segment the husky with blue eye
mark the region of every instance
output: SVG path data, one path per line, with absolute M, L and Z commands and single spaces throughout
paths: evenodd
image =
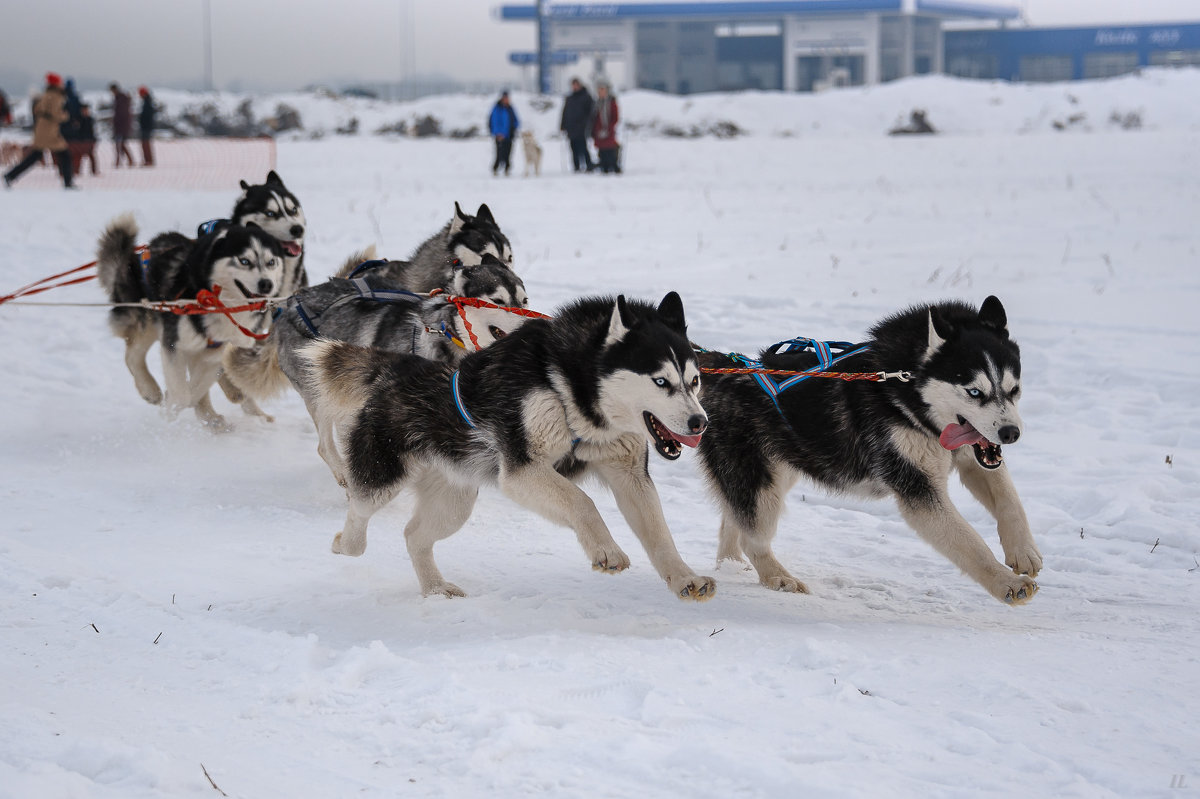
M 1020 605 L 1033 597 L 1042 560 L 1000 448 L 1020 438 L 1023 424 L 1017 410 L 1021 384 L 1019 348 L 1009 337 L 1006 312 L 998 298 L 988 297 L 979 309 L 956 301 L 911 308 L 877 323 L 866 342 L 847 345 L 796 339 L 771 348 L 761 356 L 762 367 L 788 371 L 911 372 L 909 381 L 869 382 L 798 376 L 768 383 L 765 375 L 706 373 L 701 397 L 711 423 L 699 446 L 701 467 L 722 511 L 718 560 L 749 558 L 763 585 L 778 590 L 807 593 L 809 589 L 776 559 L 771 546 L 788 491 L 803 477 L 831 491 L 897 499 L 902 516 L 916 532 L 998 600 Z M 1002 564 L 950 501 L 947 479 L 953 471 L 996 520 L 1005 560 Z M 744 365 L 727 356 L 706 353 L 700 360 L 705 367 L 735 367 Z

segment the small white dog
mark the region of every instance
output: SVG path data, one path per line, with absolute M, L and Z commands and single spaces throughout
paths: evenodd
M 525 167 L 524 175 L 528 177 L 531 169 L 539 177 L 542 157 L 542 148 L 538 143 L 531 131 L 526 130 L 521 132 L 521 137 L 523 148 Z

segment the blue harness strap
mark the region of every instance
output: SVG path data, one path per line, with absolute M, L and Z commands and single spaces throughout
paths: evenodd
M 463 403 L 460 393 L 459 386 L 459 371 L 455 370 L 451 377 L 451 390 L 453 399 L 456 407 L 461 417 L 468 426 L 473 429 L 478 427 Z
M 152 299 L 151 295 L 152 293 L 149 281 L 149 270 L 151 259 L 149 248 L 142 250 L 139 254 L 140 275 L 143 289 L 147 299 Z
M 230 219 L 215 219 L 201 223 L 197 228 L 197 235 L 200 237 L 210 234 L 220 227 L 230 222 Z
M 347 276 L 351 279 L 356 278 L 360 272 L 367 271 L 379 267 L 388 263 L 388 259 L 375 259 L 362 262 Z
M 855 349 L 853 344 L 846 342 L 828 342 L 799 337 L 770 346 L 767 351 L 776 354 L 811 350 L 817 355 L 818 363 L 799 374 L 791 376 L 777 383 L 770 375 L 759 373 L 751 373 L 753 378 L 769 397 L 779 413 L 783 415 L 777 399 L 779 394 L 810 378 L 813 373 L 827 371 L 835 364 L 845 359 L 869 350 L 869 346 L 865 345 Z M 761 368 L 763 363 L 742 358 L 749 364 Z M 838 354 L 834 355 L 834 350 L 839 350 Z
M 419 294 L 399 289 L 373 289 L 364 278 L 351 278 L 350 282 L 355 290 L 355 294 L 347 293 L 333 302 L 320 313 L 308 313 L 301 300 L 295 294 L 289 301 L 289 305 L 295 309 L 297 314 L 314 338 L 320 335 L 317 322 L 322 314 L 328 312 L 335 307 L 346 302 L 358 299 L 381 303 L 391 303 L 406 302 L 412 299 L 423 299 Z

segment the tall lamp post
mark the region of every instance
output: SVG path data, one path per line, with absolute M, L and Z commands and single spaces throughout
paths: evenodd
M 547 94 L 551 92 L 549 62 L 551 53 L 549 40 L 550 26 L 546 19 L 546 13 L 545 0 L 537 0 L 537 14 L 538 90 L 540 94 Z

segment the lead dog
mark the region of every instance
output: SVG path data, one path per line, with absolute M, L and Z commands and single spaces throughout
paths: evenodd
M 776 382 L 766 385 L 749 375 L 704 375 L 702 400 L 712 422 L 698 449 L 703 470 L 722 511 L 718 560 L 749 558 L 764 586 L 807 594 L 809 589 L 778 561 L 770 548 L 788 490 L 803 476 L 832 491 L 895 497 L 905 520 L 917 533 L 1000 601 L 1018 605 L 1033 597 L 1042 560 L 1001 452 L 1001 445 L 1017 442 L 1023 426 L 1017 411 L 1021 372 L 1018 346 L 1009 338 L 1005 309 L 996 297 L 988 297 L 980 309 L 954 302 L 912 308 L 878 322 L 866 344 L 848 345 L 838 360 L 820 359 L 802 341 L 785 342 L 787 352 L 762 356 L 764 367 L 786 370 L 823 368 L 843 372 L 912 372 L 911 381 L 851 382 L 825 378 L 801 379 L 780 391 Z M 947 486 L 951 470 L 996 519 L 1007 566 L 1000 563 L 951 502 Z M 737 366 L 725 356 L 705 355 L 704 366 Z
M 573 528 L 594 569 L 607 572 L 623 571 L 631 562 L 615 542 L 591 499 L 569 479 L 590 472 L 612 488 L 620 509 L 671 592 L 685 599 L 705 600 L 716 591 L 712 578 L 698 576 L 682 561 L 670 535 L 648 467 L 648 439 L 664 457 L 678 457 L 681 444 L 695 447 L 708 421 L 698 401 L 699 375 L 696 358 L 687 340 L 682 301 L 673 291 L 657 307 L 621 297 L 584 299 L 562 309 L 553 320 L 533 319 L 491 346 L 466 356 L 458 367 L 322 339 L 300 350 L 307 367 L 298 387 L 316 413 L 347 431 L 342 453 L 345 460 L 349 506 L 344 528 L 333 540 L 333 552 L 356 556 L 365 552 L 368 520 L 406 485 L 416 492 L 416 505 L 404 536 L 423 594 L 464 595 L 461 588 L 445 580 L 433 560 L 432 545 L 456 532 L 470 517 L 481 484 L 494 483 L 511 499 L 556 523 Z

